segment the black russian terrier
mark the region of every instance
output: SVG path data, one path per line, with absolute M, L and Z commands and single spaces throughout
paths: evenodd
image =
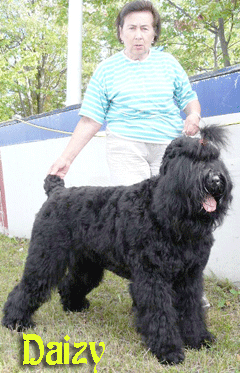
M 177 364 L 184 360 L 184 346 L 198 349 L 205 345 L 208 346 L 214 339 L 211 333 L 207 330 L 201 301 L 203 293 L 203 271 L 207 263 L 214 240 L 213 231 L 222 221 L 227 212 L 231 199 L 232 183 L 228 172 L 220 157 L 220 149 L 225 143 L 225 130 L 218 126 L 211 126 L 201 129 L 199 138 L 182 136 L 174 140 L 167 148 L 161 164 L 159 175 L 131 186 L 107 187 L 77 187 L 65 188 L 63 180 L 56 176 L 46 176 L 45 187 L 48 198 L 37 215 L 33 227 L 28 255 L 23 276 L 20 283 L 12 290 L 4 307 L 4 315 L 2 323 L 6 327 L 20 331 L 33 326 L 32 315 L 42 303 L 48 300 L 52 289 L 58 287 L 64 310 L 78 312 L 90 307 L 86 295 L 101 282 L 105 268 L 130 281 L 130 292 L 133 302 L 137 327 L 148 347 L 162 363 Z

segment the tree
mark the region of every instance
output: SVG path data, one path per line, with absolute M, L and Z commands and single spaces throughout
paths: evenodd
M 67 33 L 68 17 L 68 0 L 5 0 L 0 3 L 0 121 L 11 118 L 15 113 L 27 116 L 55 109 L 64 106 L 66 91 Z M 240 62 L 240 0 L 152 0 L 161 15 L 162 21 L 162 33 L 158 45 L 163 45 L 165 49 L 176 57 L 190 76 L 201 72 L 214 70 Z M 122 49 L 117 39 L 114 23 L 118 13 L 127 0 L 83 0 L 83 14 L 82 87 L 83 93 L 92 74 L 99 62 Z
M 61 14 L 61 9 L 58 5 L 58 0 L 53 0 L 49 1 L 45 0 L 8 0 L 0 4 L 0 22 L 1 26 L 0 37 L 0 47 L 1 55 L 0 62 L 1 70 L 0 77 L 1 93 L 4 99 L 0 105 L 0 111 L 1 119 L 8 117 L 17 112 L 23 116 L 27 116 L 49 110 L 54 107 L 59 107 L 62 103 L 65 97 L 66 74 L 67 34 L 67 17 L 64 21 Z
M 163 20 L 163 41 L 171 50 L 178 54 L 180 61 L 189 73 L 196 73 L 202 71 L 214 70 L 232 65 L 240 62 L 240 33 L 239 0 L 182 0 L 177 2 L 170 0 L 162 0 L 161 4 L 161 8 Z
M 116 2 L 112 0 L 90 0 L 84 1 L 83 16 L 83 48 L 82 52 L 83 66 L 83 71 L 82 80 L 83 91 L 85 90 L 88 82 L 98 63 L 110 56 L 122 48 L 118 41 L 114 22 L 118 13 L 118 9 L 120 9 L 126 1 L 122 0 Z
M 0 90 L 1 97 L 0 104 L 0 120 L 11 118 L 15 112 L 25 117 L 64 106 L 66 91 L 67 34 L 68 14 L 68 0 L 7 0 L 0 4 Z M 117 40 L 113 22 L 117 12 L 115 4 L 112 0 L 102 1 L 90 1 L 84 1 L 83 27 L 82 74 L 82 88 L 84 92 L 90 78 L 98 63 L 116 50 Z

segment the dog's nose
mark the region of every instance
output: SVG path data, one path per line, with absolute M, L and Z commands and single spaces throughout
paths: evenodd
M 225 181 L 225 177 L 220 173 L 215 173 L 212 171 L 210 171 L 207 176 L 206 181 L 206 187 L 208 191 L 214 194 L 219 194 L 223 193 L 224 189 Z
M 220 176 L 217 174 L 214 175 L 213 174 L 211 178 L 210 176 L 210 183 L 215 186 L 218 187 L 216 186 L 220 186 L 221 182 Z

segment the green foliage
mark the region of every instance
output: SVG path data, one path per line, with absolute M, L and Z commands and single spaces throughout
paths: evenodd
M 83 68 L 82 81 L 83 91 L 85 90 L 88 82 L 98 63 L 111 55 L 121 49 L 121 47 L 117 39 L 117 35 L 115 26 L 115 22 L 118 12 L 125 2 L 121 0 L 117 4 L 111 0 L 99 1 L 100 0 L 84 1 L 83 18 L 83 48 L 82 52 L 83 56 Z
M 49 2 L 45 0 L 37 0 L 33 1 L 23 0 L 8 0 L 0 4 L 0 49 L 1 53 L 0 62 L 1 69 L 0 76 L 0 92 L 4 99 L 0 104 L 0 116 L 1 120 L 11 116 L 14 112 L 20 113 L 24 116 L 27 116 L 49 110 L 53 107 L 59 107 L 64 99 L 65 93 L 66 51 L 67 29 L 66 19 L 63 17 L 61 8 L 58 5 L 58 0 L 53 0 Z
M 240 4 L 239 0 L 216 0 L 212 1 L 206 0 L 182 0 L 176 1 L 166 0 L 162 0 L 160 10 L 163 21 L 162 41 L 166 48 L 175 55 L 188 73 L 190 75 L 200 72 L 216 70 L 224 67 L 240 63 L 240 27 L 239 8 Z

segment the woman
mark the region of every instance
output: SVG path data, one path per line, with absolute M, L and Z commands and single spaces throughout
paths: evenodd
M 141 1 L 137 0 L 125 5 L 118 15 L 116 23 L 119 41 L 124 44 L 124 50 L 107 59 L 98 66 L 89 83 L 80 111 L 81 118 L 77 125 L 68 145 L 62 154 L 52 166 L 49 172 L 64 178 L 71 164 L 75 158 L 92 137 L 98 132 L 105 120 L 107 121 L 107 156 L 113 184 L 133 184 L 158 173 L 161 159 L 167 144 L 184 130 L 186 135 L 193 135 L 197 134 L 200 117 L 200 105 L 195 92 L 193 92 L 186 74 L 181 66 L 174 57 L 158 48 L 151 48 L 159 38 L 161 26 L 159 14 L 150 1 Z M 186 113 L 186 119 L 184 125 L 180 115 L 180 109 Z
M 198 133 L 201 109 L 196 93 L 192 91 L 188 78 L 182 67 L 173 56 L 158 49 L 151 48 L 159 38 L 161 26 L 159 14 L 150 2 L 138 0 L 125 5 L 118 15 L 116 22 L 118 37 L 119 41 L 124 44 L 125 49 L 100 64 L 91 79 L 86 92 L 80 111 L 81 118 L 74 132 L 68 145 L 62 154 L 52 166 L 49 172 L 64 178 L 71 164 L 75 158 L 92 137 L 98 132 L 105 120 L 107 120 L 107 156 L 112 180 L 115 185 L 129 185 L 140 181 L 158 173 L 162 156 L 168 143 L 183 131 L 187 135 L 192 136 Z M 205 295 L 202 300 L 203 306 L 206 310 L 210 305 Z M 184 126 L 180 114 L 180 108 L 187 114 Z

